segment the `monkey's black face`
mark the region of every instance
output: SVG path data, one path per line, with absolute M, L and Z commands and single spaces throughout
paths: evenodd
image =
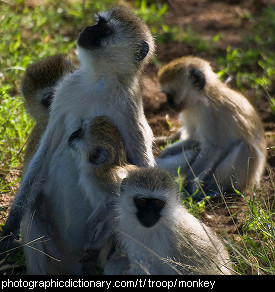
M 137 209 L 136 215 L 138 219 L 143 226 L 148 228 L 153 226 L 158 222 L 161 217 L 161 211 L 165 205 L 165 201 L 163 200 L 152 198 L 139 198 L 138 196 L 134 198 L 134 202 Z
M 78 40 L 78 45 L 86 49 L 90 49 L 97 48 L 101 46 L 101 41 L 105 38 L 109 37 L 112 33 L 112 28 L 111 30 L 110 26 L 107 21 L 103 18 L 99 18 L 99 22 L 95 25 L 86 27 L 80 34 Z

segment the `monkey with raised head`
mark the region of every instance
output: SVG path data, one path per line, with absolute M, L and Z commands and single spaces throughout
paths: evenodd
M 104 235 L 114 232 L 118 248 L 127 254 L 129 270 L 125 264 L 123 274 L 150 274 L 154 275 L 165 274 L 229 274 L 233 273 L 229 256 L 222 242 L 213 231 L 193 216 L 181 205 L 175 184 L 171 176 L 164 170 L 148 167 L 150 168 L 136 168 L 129 171 L 126 178 L 122 182 L 120 190 L 120 197 L 117 197 L 114 206 L 114 216 L 108 227 L 112 229 Z M 99 231 L 102 227 L 102 222 L 98 222 L 98 228 L 92 227 L 93 239 L 91 243 L 91 249 L 104 241 Z M 105 265 L 105 274 L 115 274 L 117 267 L 111 258 Z M 110 210 L 105 209 L 105 216 L 110 215 Z M 93 224 L 97 223 L 94 219 Z
M 59 251 L 55 253 L 55 257 L 59 259 L 60 270 L 66 269 L 68 273 L 81 273 L 81 266 L 79 262 L 84 251 L 85 237 L 85 226 L 87 219 L 103 198 L 97 195 L 97 191 L 91 190 L 88 194 L 79 184 L 78 179 L 79 171 L 76 166 L 75 156 L 68 151 L 68 138 L 72 132 L 81 127 L 83 120 L 90 119 L 97 116 L 104 115 L 114 124 L 121 134 L 126 151 L 128 161 L 139 166 L 151 166 L 155 164 L 152 152 L 152 132 L 145 117 L 142 102 L 142 98 L 139 83 L 142 70 L 151 58 L 154 51 L 154 43 L 153 38 L 148 28 L 141 19 L 124 7 L 116 7 L 104 12 L 97 13 L 96 24 L 86 28 L 80 33 L 77 43 L 79 58 L 81 63 L 80 67 L 62 81 L 56 89 L 50 113 L 49 122 L 36 153 L 30 163 L 12 207 L 4 229 L 4 234 L 12 232 L 18 236 L 20 221 L 25 209 L 31 207 L 38 197 L 42 195 L 47 203 L 47 215 L 51 216 L 50 221 L 55 222 L 55 232 L 56 236 L 52 238 L 52 243 Z M 36 234 L 30 227 L 30 237 L 34 238 Z M 61 251 L 69 249 L 69 253 Z
M 54 90 L 57 85 L 65 76 L 73 71 L 75 67 L 71 61 L 65 56 L 61 54 L 57 54 L 38 61 L 28 66 L 22 81 L 21 88 L 24 99 L 24 105 L 27 111 L 36 121 L 36 123 L 27 141 L 24 159 L 23 172 L 24 174 L 26 171 L 27 165 L 37 149 L 42 135 L 47 127 L 51 103 L 54 95 Z
M 167 96 L 167 101 L 172 107 L 180 112 L 179 118 L 183 124 L 179 132 L 180 136 L 180 141 L 169 147 L 156 159 L 157 166 L 176 173 L 178 166 L 185 175 L 186 187 L 191 194 L 195 192 L 198 184 L 202 184 L 207 195 L 214 196 L 224 193 L 233 193 L 233 188 L 243 191 L 248 186 L 252 186 L 259 183 L 264 169 L 266 156 L 266 145 L 263 126 L 258 114 L 248 100 L 241 94 L 231 89 L 225 84 L 220 81 L 208 62 L 202 59 L 188 56 L 177 59 L 167 64 L 159 70 L 158 75 L 161 89 Z M 201 199 L 202 193 L 198 192 L 197 199 Z

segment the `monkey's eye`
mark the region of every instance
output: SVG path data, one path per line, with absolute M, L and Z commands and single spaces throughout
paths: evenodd
M 135 197 L 134 200 L 136 205 L 140 207 L 143 207 L 147 205 L 147 198 L 139 198 Z
M 107 26 L 104 28 L 104 33 L 106 34 L 110 34 L 112 32 L 110 28 Z
M 159 199 L 155 199 L 154 202 L 155 206 L 159 209 L 161 209 L 165 204 L 165 202 L 164 201 Z
M 98 22 L 98 24 L 101 28 L 104 34 L 107 35 L 111 33 L 112 31 L 108 25 L 106 24 L 108 23 L 107 20 L 103 19 L 105 18 L 100 18 Z

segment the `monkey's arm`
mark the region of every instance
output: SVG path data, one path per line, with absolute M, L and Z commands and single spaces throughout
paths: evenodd
M 129 163 L 142 167 L 154 166 L 155 164 L 152 148 L 153 136 L 151 128 L 150 128 L 146 119 L 142 114 L 142 116 L 138 115 L 139 109 L 133 104 L 131 109 L 129 106 L 129 112 L 127 120 L 125 120 L 123 125 L 119 128 L 125 129 L 121 131 L 123 142 L 125 146 L 127 154 L 127 159 Z
M 26 147 L 25 152 L 23 168 L 23 177 L 25 173 L 26 173 L 28 165 L 30 161 L 34 155 L 39 145 L 40 140 L 43 133 L 42 131 L 42 127 L 40 127 L 36 124 L 33 128 L 28 138 Z
M 180 139 L 181 132 L 179 131 L 174 134 L 170 136 L 164 136 L 156 137 L 154 138 L 154 142 L 158 145 L 162 145 L 166 143 L 168 141 L 174 142 L 179 139 Z
M 58 127 L 54 125 L 50 128 L 48 127 L 42 139 L 39 147 L 36 153 L 30 162 L 26 173 L 22 181 L 18 192 L 15 198 L 13 203 L 7 220 L 3 229 L 2 235 L 6 236 L 12 233 L 16 237 L 14 238 L 19 238 L 20 224 L 22 220 L 22 217 L 26 209 L 27 208 L 31 208 L 41 193 L 43 189 L 44 182 L 46 179 L 48 167 L 50 159 L 49 155 L 55 150 L 60 142 L 60 137 L 57 136 L 59 132 L 54 130 L 62 127 L 65 119 L 62 117 L 57 121 Z M 1 240 L 0 245 L 5 244 Z
M 183 174 L 187 173 L 190 168 L 190 166 L 196 158 L 199 152 L 200 143 L 198 141 L 190 140 L 184 140 L 176 143 L 166 149 L 160 156 L 156 158 L 156 163 L 158 167 L 165 169 L 177 175 L 179 169 L 180 167 L 180 173 Z
M 158 158 L 164 158 L 182 153 L 183 151 L 194 150 L 192 149 L 199 150 L 200 145 L 199 141 L 191 140 L 181 140 L 183 141 L 179 141 L 168 147 L 160 154 Z
M 14 239 L 19 239 L 20 226 L 24 212 L 31 207 L 38 198 L 40 194 L 41 189 L 39 184 L 33 182 L 36 181 L 40 181 L 40 174 L 39 172 L 33 175 L 26 175 L 26 177 L 23 181 L 15 198 L 12 205 L 7 219 L 1 235 L 4 237 L 0 242 L 0 248 L 1 252 L 6 252 L 10 249 L 15 245 Z

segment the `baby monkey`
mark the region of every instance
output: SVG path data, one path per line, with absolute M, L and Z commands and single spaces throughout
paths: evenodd
M 208 62 L 202 59 L 188 56 L 174 60 L 159 70 L 158 75 L 161 89 L 167 96 L 167 101 L 171 107 L 179 111 L 179 116 L 182 126 L 175 137 L 181 140 L 167 148 L 156 160 L 157 165 L 174 173 L 180 168 L 181 172 L 185 174 L 186 188 L 190 194 L 194 193 L 199 185 L 203 185 L 206 193 L 212 197 L 225 193 L 233 193 L 234 188 L 242 191 L 248 186 L 258 185 L 264 170 L 266 158 L 266 145 L 263 126 L 260 118 L 253 107 L 243 95 L 231 89 L 219 80 Z M 199 191 L 195 198 L 200 200 L 203 193 Z
M 121 271 L 125 269 L 125 264 L 128 268 L 128 262 L 126 257 L 119 251 L 115 251 L 114 240 L 113 235 L 109 232 L 111 221 L 111 217 L 113 206 L 116 199 L 119 194 L 119 190 L 122 179 L 126 176 L 127 171 L 136 166 L 128 165 L 126 153 L 122 138 L 119 132 L 113 124 L 105 116 L 98 116 L 87 121 L 69 137 L 68 143 L 77 159 L 79 171 L 79 183 L 84 190 L 85 194 L 90 198 L 94 196 L 94 200 L 100 202 L 88 219 L 87 223 L 85 251 L 82 261 L 82 270 L 84 274 L 95 274 L 97 265 L 103 269 L 108 258 L 114 257 L 117 265 L 116 270 L 121 266 Z M 92 250 L 89 247 L 93 238 L 91 238 L 93 226 L 97 229 L 97 234 L 103 237 L 103 242 Z M 100 220 L 100 225 L 96 226 Z M 101 212 L 107 210 L 107 213 Z
M 72 62 L 62 54 L 58 54 L 48 57 L 47 57 L 28 66 L 22 81 L 21 89 L 24 97 L 24 105 L 28 113 L 36 120 L 36 124 L 32 130 L 27 142 L 24 160 L 23 173 L 25 172 L 28 164 L 37 149 L 41 137 L 47 127 L 50 108 L 53 100 L 55 87 L 64 77 L 66 75 L 74 71 L 75 68 Z
M 136 168 L 129 171 L 127 176 L 122 182 L 120 190 L 120 197 L 116 197 L 116 201 L 114 205 L 114 217 L 109 225 L 112 230 L 106 234 L 114 233 L 118 248 L 126 253 L 129 263 L 129 268 L 122 270 L 123 274 L 150 274 L 154 275 L 165 274 L 231 274 L 232 269 L 229 256 L 221 241 L 209 228 L 194 217 L 181 205 L 175 185 L 173 180 L 166 171 L 156 168 Z M 105 266 L 105 274 L 116 274 L 117 266 L 110 259 Z M 94 240 L 91 244 L 92 248 L 99 245 L 103 238 L 98 235 L 98 229 L 93 226 Z M 111 212 L 106 207 L 105 212 L 101 211 L 107 217 Z M 102 222 L 98 222 L 98 226 L 102 226 Z

